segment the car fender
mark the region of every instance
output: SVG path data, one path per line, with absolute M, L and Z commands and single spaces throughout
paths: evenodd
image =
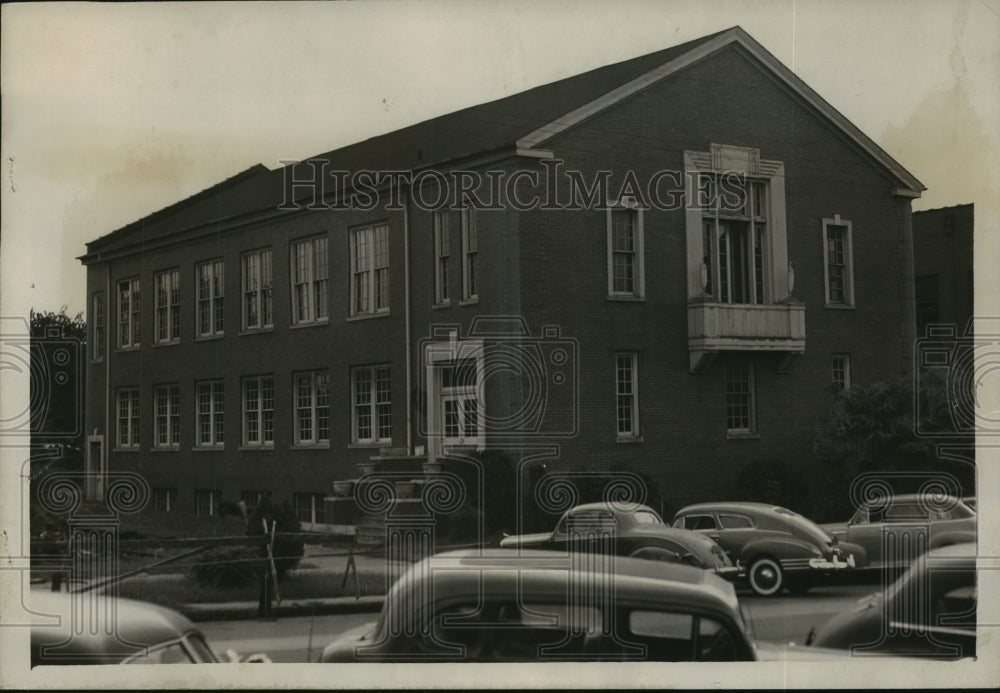
M 500 542 L 500 547 L 505 548 L 539 548 L 549 544 L 553 534 L 551 531 L 542 533 L 515 535 L 504 537 Z
M 851 542 L 840 541 L 837 545 L 845 555 L 850 555 L 854 557 L 855 563 L 855 568 L 864 568 L 868 566 L 869 562 L 867 551 L 864 547 L 859 544 Z
M 789 536 L 784 537 L 767 537 L 751 541 L 744 545 L 740 553 L 740 561 L 748 565 L 757 555 L 768 554 L 781 561 L 788 559 L 803 558 L 811 558 L 817 556 L 818 548 L 812 544 Z
M 933 535 L 931 539 L 929 548 L 936 548 L 954 544 L 967 543 L 971 543 L 976 541 L 976 535 L 975 531 L 959 530 L 953 530 Z

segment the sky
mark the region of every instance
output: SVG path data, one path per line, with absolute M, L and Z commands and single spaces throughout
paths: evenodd
M 750 1 L 502 2 L 386 1 L 344 3 L 79 3 L 5 4 L 2 9 L 2 235 L 0 239 L 0 308 L 5 317 L 66 306 L 71 314 L 85 309 L 85 271 L 78 261 L 86 243 L 260 162 L 271 168 L 442 114 L 740 25 L 929 187 L 913 209 L 976 203 L 977 257 L 995 251 L 1000 209 L 1000 0 Z

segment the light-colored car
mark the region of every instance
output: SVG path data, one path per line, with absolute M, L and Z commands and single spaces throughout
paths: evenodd
M 833 523 L 821 525 L 823 529 L 842 542 L 859 546 L 864 552 L 855 556 L 859 567 L 874 569 L 904 569 L 923 551 L 959 543 L 975 542 L 976 538 L 976 512 L 956 497 L 909 494 L 900 494 L 873 501 L 860 507 L 846 523 Z
M 595 551 L 601 535 L 612 538 L 610 548 L 615 555 L 680 563 L 713 571 L 730 580 L 738 576 L 738 569 L 714 541 L 700 533 L 669 527 L 652 508 L 639 504 L 620 504 L 613 502 L 595 502 L 576 506 L 566 511 L 551 532 L 509 536 L 501 540 L 500 546 L 504 548 L 538 549 L 560 551 Z
M 778 594 L 783 588 L 795 593 L 803 593 L 809 589 L 817 575 L 850 569 L 855 565 L 854 547 L 840 542 L 807 518 L 784 507 L 755 502 L 714 502 L 688 506 L 675 513 L 672 526 L 704 534 L 719 544 L 733 562 L 744 569 L 749 586 L 757 595 L 768 596 Z
M 228 650 L 226 659 L 220 659 L 194 624 L 181 614 L 157 605 L 126 599 L 114 599 L 90 593 L 75 594 L 34 590 L 28 594 L 27 604 L 33 613 L 31 632 L 31 665 L 132 664 L 217 663 L 221 661 L 235 662 L 241 660 L 237 654 Z M 241 661 L 263 663 L 271 661 L 265 654 L 254 654 Z
M 810 646 L 848 650 L 854 656 L 874 655 L 917 656 L 956 659 L 976 656 L 976 544 L 953 545 L 929 551 L 916 559 L 904 574 L 882 593 L 876 593 L 860 601 L 852 610 L 838 614 L 819 628 L 814 628 L 805 643 Z

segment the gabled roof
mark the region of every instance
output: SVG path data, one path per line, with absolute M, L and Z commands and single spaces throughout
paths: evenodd
M 684 44 L 589 71 L 490 102 L 466 108 L 312 157 L 311 160 L 327 160 L 331 170 L 409 171 L 476 155 L 515 149 L 528 150 L 545 144 L 549 139 L 666 78 L 727 47 L 736 45 L 765 66 L 773 75 L 885 169 L 899 182 L 897 193 L 917 198 L 925 186 L 738 26 Z M 258 165 L 219 184 L 90 243 L 84 260 L 113 240 L 128 246 L 131 234 L 141 229 L 145 238 L 275 208 L 284 200 L 284 170 L 270 170 Z

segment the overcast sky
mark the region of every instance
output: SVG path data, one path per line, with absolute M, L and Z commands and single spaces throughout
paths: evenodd
M 664 48 L 739 24 L 929 187 L 915 209 L 975 202 L 979 261 L 997 246 L 1000 133 L 1000 0 L 921 0 L 701 2 L 393 2 L 350 3 L 20 4 L 2 6 L 3 175 L 2 198 L 2 314 L 26 316 L 28 308 L 84 310 L 85 272 L 75 258 L 85 252 L 85 243 L 258 163 L 274 168 L 280 160 L 300 159 L 447 112 L 497 98 L 593 68 Z

